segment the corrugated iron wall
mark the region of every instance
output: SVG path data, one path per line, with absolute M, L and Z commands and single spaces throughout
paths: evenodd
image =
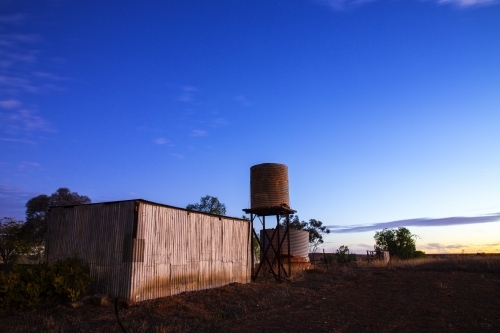
M 145 240 L 144 262 L 134 262 L 132 266 L 132 277 L 131 298 L 136 301 L 172 295 L 180 292 L 213 288 L 234 282 L 243 283 L 250 282 L 251 266 L 248 250 L 250 238 L 249 231 L 249 222 L 225 217 L 214 216 L 141 202 L 139 206 L 139 220 L 136 238 Z
M 243 283 L 250 282 L 251 271 L 250 250 L 250 222 L 241 220 L 204 214 L 138 200 L 99 204 L 81 205 L 70 207 L 56 207 L 51 209 L 47 240 L 47 259 L 49 263 L 76 253 L 90 265 L 92 276 L 95 280 L 94 290 L 113 296 L 138 301 L 171 295 L 187 291 L 206 289 L 220 286 L 234 282 Z
M 131 244 L 131 237 L 133 230 L 135 205 L 135 201 L 123 201 L 109 204 L 103 204 L 81 205 L 65 207 L 55 207 L 51 209 L 48 224 L 46 250 L 47 262 L 51 264 L 58 260 L 75 254 L 89 264 L 93 281 L 92 290 L 102 292 L 117 297 L 130 299 L 130 286 L 132 262 L 125 260 L 127 256 L 126 251 L 127 243 Z

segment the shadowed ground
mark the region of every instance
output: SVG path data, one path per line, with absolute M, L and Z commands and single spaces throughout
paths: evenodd
M 297 274 L 292 282 L 277 283 L 263 280 L 245 285 L 235 284 L 216 289 L 187 293 L 155 300 L 141 302 L 128 309 L 121 310 L 120 315 L 125 326 L 132 332 L 362 332 L 498 332 L 500 325 L 500 274 L 454 270 L 450 271 L 420 270 L 396 267 L 376 267 L 364 265 L 353 265 L 348 267 L 336 266 L 328 271 L 320 268 Z M 112 309 L 88 305 L 77 309 L 57 308 L 53 307 L 32 312 L 0 314 L 0 332 L 63 332 L 67 331 L 82 332 L 120 332 Z

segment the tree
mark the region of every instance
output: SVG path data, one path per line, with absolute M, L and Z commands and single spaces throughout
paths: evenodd
M 76 192 L 72 192 L 67 188 L 60 188 L 49 196 L 43 194 L 29 200 L 26 204 L 26 222 L 23 228 L 24 228 L 25 233 L 31 240 L 35 244 L 42 244 L 44 241 L 47 228 L 47 217 L 48 211 L 51 206 L 61 206 L 91 203 L 91 199 L 85 195 L 80 195 Z
M 191 204 L 187 205 L 186 209 L 196 211 L 214 214 L 219 215 L 226 215 L 226 206 L 217 199 L 219 198 L 207 195 L 200 199 L 200 203 Z
M 415 241 L 418 236 L 411 233 L 407 228 L 403 227 L 399 227 L 398 229 L 388 229 L 386 228 L 379 232 L 376 232 L 374 238 L 376 242 L 376 248 L 389 251 L 390 255 L 401 258 L 411 258 L 415 255 L 416 249 Z
M 5 217 L 0 220 L 0 258 L 4 264 L 13 264 L 18 260 L 20 256 L 27 252 L 27 248 L 25 243 L 23 239 L 22 231 L 23 221 L 19 221 L 12 218 Z
M 309 231 L 309 252 L 316 252 L 320 244 L 324 243 L 323 236 L 325 234 L 329 234 L 330 230 L 320 221 L 315 219 L 310 219 L 309 222 L 301 221 L 297 215 L 290 214 L 289 217 L 289 226 L 291 229 Z M 286 228 L 286 221 L 284 217 L 282 217 L 281 227 Z

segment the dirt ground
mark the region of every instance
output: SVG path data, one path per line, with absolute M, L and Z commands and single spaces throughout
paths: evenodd
M 342 267 L 331 270 L 317 269 L 298 274 L 292 282 L 259 281 L 243 285 L 235 284 L 215 289 L 187 293 L 155 300 L 141 302 L 127 309 L 119 310 L 119 316 L 128 332 L 500 332 L 500 274 L 491 273 L 412 271 L 377 268 L 366 269 Z M 76 309 L 53 307 L 30 312 L 0 314 L 0 332 L 121 332 L 112 307 L 100 307 L 87 305 Z

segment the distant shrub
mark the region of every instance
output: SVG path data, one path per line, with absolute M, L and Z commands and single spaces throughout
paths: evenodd
M 17 309 L 22 309 L 35 308 L 44 303 L 54 301 L 76 301 L 86 290 L 90 284 L 91 280 L 87 267 L 76 257 L 72 257 L 61 260 L 59 260 L 54 264 L 49 266 L 45 263 L 30 265 L 15 265 L 11 272 L 0 272 L 0 309 L 12 308 Z
M 350 253 L 350 251 L 347 246 L 342 245 L 336 251 L 336 259 L 337 263 L 342 264 L 348 263 L 349 262 L 353 262 L 357 261 L 357 257 L 355 253 Z
M 416 259 L 425 258 L 426 256 L 425 252 L 423 251 L 415 251 L 414 253 L 413 251 L 412 258 Z

